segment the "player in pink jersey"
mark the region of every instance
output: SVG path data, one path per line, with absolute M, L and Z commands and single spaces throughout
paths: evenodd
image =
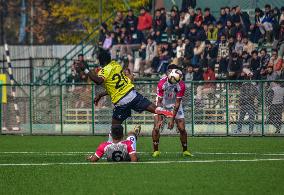
M 182 99 L 185 93 L 185 84 L 182 80 L 176 84 L 171 84 L 167 77 L 163 77 L 159 82 L 157 88 L 157 105 L 169 110 L 173 110 L 174 117 L 169 119 L 168 128 L 173 129 L 175 122 L 180 134 L 180 140 L 182 145 L 183 151 L 183 156 L 192 156 L 192 154 L 188 151 L 187 146 L 187 133 L 185 129 L 185 124 L 184 113 L 182 105 Z M 152 156 L 156 157 L 160 156 L 160 152 L 158 146 L 159 146 L 160 130 L 162 123 L 163 117 L 156 115 L 154 117 L 154 127 L 152 133 L 153 144 L 154 152 Z M 169 65 L 168 72 L 172 69 L 178 69 L 177 65 Z
M 122 125 L 113 125 L 111 129 L 111 134 L 112 140 L 110 141 L 104 142 L 100 144 L 95 153 L 95 154 L 88 156 L 87 159 L 93 162 L 96 162 L 105 155 L 108 162 L 109 161 L 117 162 L 126 161 L 137 162 L 136 147 L 137 136 L 139 135 L 141 128 L 141 127 L 136 128 L 135 132 L 130 132 L 126 140 L 123 140 L 123 129 Z

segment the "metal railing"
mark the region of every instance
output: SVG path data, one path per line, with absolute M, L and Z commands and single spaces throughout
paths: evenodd
M 243 136 L 247 135 L 260 136 L 275 136 L 284 135 L 284 131 L 283 100 L 278 98 L 284 94 L 283 80 L 279 81 L 225 81 L 203 82 L 192 82 L 186 83 L 187 88 L 183 103 L 187 131 L 190 136 Z M 1 117 L 1 134 L 29 134 L 34 135 L 38 134 L 67 135 L 73 134 L 80 135 L 93 135 L 108 134 L 111 125 L 112 111 L 113 107 L 108 97 L 102 99 L 98 106 L 93 105 L 93 99 L 96 94 L 103 91 L 103 87 L 92 84 L 22 84 L 13 86 L 9 85 L 0 85 L 0 88 L 6 87 L 8 100 L 7 104 L 2 104 L 0 112 Z M 142 134 L 146 135 L 150 135 L 153 128 L 153 114 L 147 112 L 139 113 L 133 112 L 131 117 L 125 122 L 125 128 L 127 131 L 133 128 L 137 124 L 142 125 Z M 153 102 L 154 102 L 156 97 L 156 90 L 157 82 L 149 82 L 136 82 L 135 89 Z M 46 88 L 51 92 L 41 96 L 35 96 L 35 92 L 41 88 Z M 169 130 L 165 128 L 161 129 L 162 134 L 177 135 L 176 130 Z M 16 112 L 13 107 L 17 103 L 20 120 L 20 124 L 17 128 L 16 117 Z M 11 93 L 12 86 L 16 88 L 16 98 L 12 98 Z M 25 91 L 25 93 L 19 93 L 18 87 Z M 279 129 L 281 133 L 274 133 Z M 16 132 L 12 129 L 20 129 Z

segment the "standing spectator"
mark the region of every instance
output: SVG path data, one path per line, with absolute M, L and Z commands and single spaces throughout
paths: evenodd
M 215 18 L 211 13 L 210 8 L 205 8 L 204 11 L 204 19 L 203 23 L 208 25 L 210 23 L 215 24 L 216 20 Z
M 208 66 L 206 60 L 203 60 L 202 64 L 204 64 L 203 69 L 203 80 L 206 81 L 203 85 L 199 85 L 197 88 L 197 94 L 196 98 L 197 102 L 202 104 L 202 97 L 204 97 L 204 95 L 213 94 L 215 91 L 215 83 L 210 83 L 210 81 L 215 81 L 216 79 L 214 71 Z
M 224 76 L 227 74 L 228 68 L 229 49 L 228 42 L 226 40 L 226 39 L 225 35 L 222 35 L 221 38 L 218 49 L 218 52 L 217 63 L 219 63 L 218 67 L 215 67 L 218 69 L 218 73 L 221 75 L 219 76 L 222 80 L 223 79 L 227 76 Z
M 151 66 L 152 64 L 153 58 L 157 56 L 157 45 L 155 41 L 154 41 L 152 37 L 149 37 L 147 40 L 146 52 L 146 56 L 144 61 L 141 61 L 140 69 L 140 73 L 141 75 L 150 74 L 152 70 Z
M 189 8 L 193 8 L 193 10 L 196 6 L 196 0 L 182 0 L 182 10 L 184 10 Z
M 113 31 L 116 27 L 121 28 L 124 24 L 124 17 L 122 12 L 120 11 L 118 11 L 115 17 L 113 24 Z
M 240 93 L 239 98 L 240 96 L 239 102 L 240 112 L 239 119 L 237 125 L 237 131 L 234 133 L 238 133 L 242 132 L 242 126 L 244 122 L 244 119 L 247 113 L 249 116 L 249 133 L 253 133 L 254 124 L 256 109 L 255 102 L 257 98 L 258 94 L 258 92 L 257 88 L 254 83 L 250 82 L 243 82 L 240 88 Z M 248 74 L 250 75 L 246 75 L 247 80 L 248 79 L 251 79 L 252 74 Z
M 284 88 L 282 87 L 281 87 L 280 83 L 276 82 L 272 82 L 270 91 L 268 93 L 268 101 L 267 99 L 268 105 L 268 112 L 269 110 L 268 122 L 276 127 L 276 129 L 275 133 L 280 133 L 282 124 L 282 115 L 284 106 L 283 98 L 284 100 Z
M 234 17 L 233 18 L 235 17 L 235 19 L 240 21 L 242 26 L 244 27 L 244 31 L 247 32 L 249 30 L 250 26 L 251 25 L 249 16 L 247 12 L 245 12 L 241 11 L 241 10 L 240 6 L 236 6 L 236 12 Z
M 220 15 L 219 22 L 221 22 L 222 26 L 225 26 L 227 23 L 227 21 L 229 18 L 228 14 L 226 12 L 224 7 L 221 7 L 220 10 Z
M 141 31 L 142 31 L 146 36 L 148 32 L 147 31 L 151 29 L 152 25 L 152 16 L 148 13 L 144 7 L 143 6 L 140 10 L 140 14 L 138 18 L 138 24 L 137 29 Z
M 172 9 L 171 11 L 170 22 L 170 31 L 172 36 L 171 39 L 173 40 L 180 35 L 179 24 L 179 19 L 180 19 L 178 14 L 176 10 Z
M 136 30 L 138 23 L 138 18 L 133 14 L 133 10 L 131 9 L 129 9 L 126 18 L 125 16 L 124 24 L 126 27 L 128 31 L 129 31 L 131 27 L 134 27 Z
M 203 23 L 203 16 L 201 8 L 197 8 L 196 11 L 197 12 L 195 18 L 194 17 L 194 22 L 195 24 L 202 23 Z
M 166 19 L 165 18 L 161 16 L 161 12 L 160 9 L 157 9 L 155 12 L 155 16 L 152 23 L 154 34 L 155 38 L 156 36 L 156 41 L 160 40 L 162 34 L 165 30 L 167 26 L 166 21 Z

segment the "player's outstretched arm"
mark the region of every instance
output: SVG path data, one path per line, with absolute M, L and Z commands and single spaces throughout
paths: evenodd
M 104 80 L 102 77 L 100 77 L 97 75 L 86 69 L 85 71 L 84 69 L 85 74 L 88 76 L 89 76 L 90 79 L 98 85 L 99 85 L 103 84 Z
M 88 157 L 87 155 L 87 160 L 88 160 L 92 162 L 96 162 L 100 159 L 95 155 L 89 155 Z
M 136 153 L 131 153 L 133 154 L 129 154 L 131 161 L 132 162 L 137 162 L 138 160 Z
M 102 97 L 103 97 L 109 94 L 105 91 L 106 92 L 103 92 L 99 94 L 94 98 L 94 102 L 97 107 L 98 103 Z

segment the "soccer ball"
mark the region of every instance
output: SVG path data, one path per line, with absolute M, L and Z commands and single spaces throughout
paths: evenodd
M 168 81 L 172 84 L 174 84 L 179 83 L 182 79 L 182 74 L 181 70 L 175 69 L 173 69 L 169 72 L 168 77 Z

